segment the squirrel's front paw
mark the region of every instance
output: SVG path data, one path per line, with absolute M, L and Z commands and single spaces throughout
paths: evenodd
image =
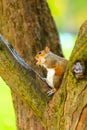
M 49 96 L 53 95 L 56 91 L 55 87 L 54 89 L 53 87 L 51 90 L 47 92 L 48 97 Z
M 44 77 L 40 78 L 45 82 L 47 82 L 46 78 L 42 78 Z

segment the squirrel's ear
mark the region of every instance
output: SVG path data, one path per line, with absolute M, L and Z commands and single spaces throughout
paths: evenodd
M 47 46 L 46 45 L 45 50 L 47 53 L 50 51 L 50 48 Z

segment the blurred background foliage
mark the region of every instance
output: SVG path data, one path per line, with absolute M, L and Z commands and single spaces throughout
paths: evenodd
M 54 19 L 58 32 L 59 32 L 61 44 L 62 48 L 65 58 L 69 59 L 70 56 L 75 43 L 76 38 L 79 31 L 79 29 L 82 24 L 87 18 L 87 0 L 47 0 L 49 7 L 51 11 L 51 13 Z
M 56 25 L 59 30 L 59 31 L 63 32 L 76 33 L 78 32 L 79 28 L 83 22 L 87 19 L 87 0 L 71 0 L 73 1 L 69 0 L 47 0 L 49 7 L 54 18 Z
M 50 9 L 55 22 L 57 28 L 59 32 L 60 39 L 64 55 L 68 60 L 70 55 L 75 42 L 77 34 L 78 34 L 79 29 L 82 24 L 87 18 L 86 19 L 87 7 L 87 0 L 47 0 L 48 4 Z M 2 79 L 0 77 L 0 130 L 16 130 L 15 116 L 12 102 L 10 89 L 8 87 Z

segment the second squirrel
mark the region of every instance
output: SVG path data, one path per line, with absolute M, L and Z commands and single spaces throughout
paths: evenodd
M 46 68 L 47 72 L 47 77 L 45 78 L 43 78 L 51 88 L 51 90 L 49 91 L 48 92 L 49 97 L 50 95 L 54 94 L 59 87 L 63 77 L 67 64 L 68 61 L 65 59 L 59 56 L 58 56 L 51 52 L 49 48 L 47 47 L 45 47 L 45 49 L 37 53 L 35 57 L 36 61 L 36 65 L 37 64 Z

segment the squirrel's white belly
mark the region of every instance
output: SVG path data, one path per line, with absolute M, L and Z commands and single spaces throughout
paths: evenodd
M 53 82 L 55 71 L 54 69 L 47 69 L 47 82 L 49 86 L 53 88 L 54 86 Z

